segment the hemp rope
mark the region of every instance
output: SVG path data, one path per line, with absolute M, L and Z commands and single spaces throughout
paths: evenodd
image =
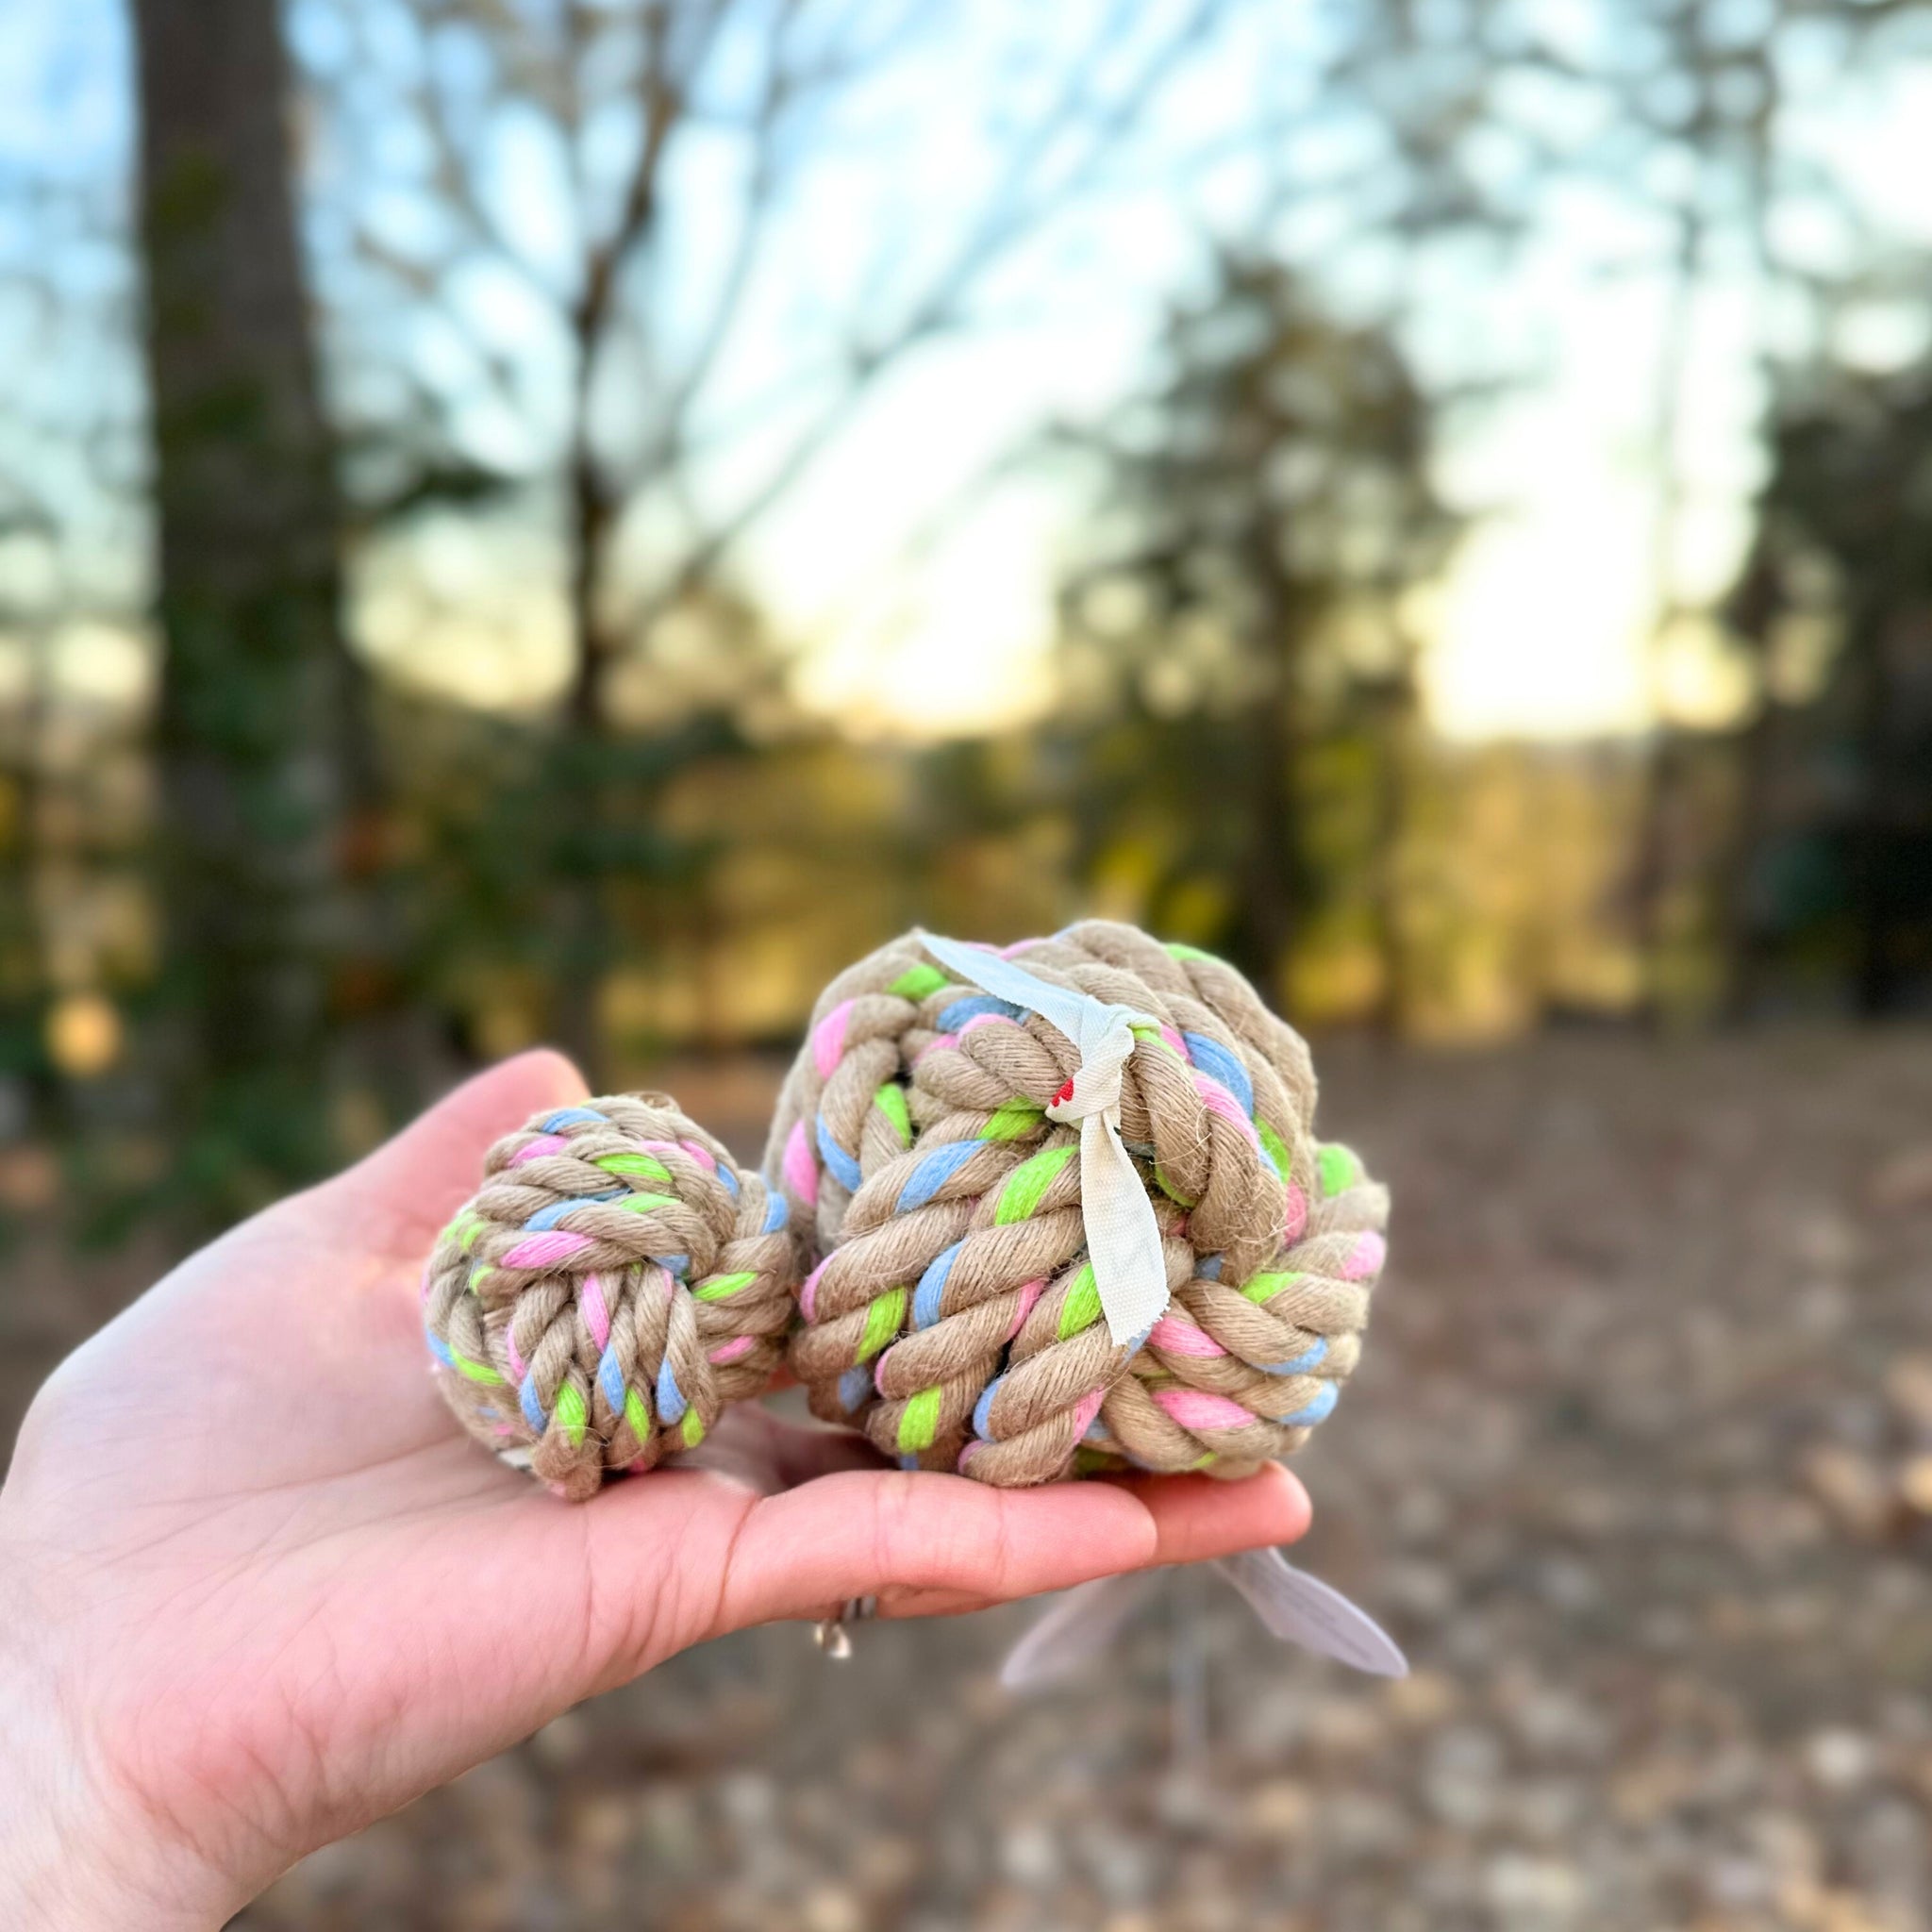
M 1006 1487 L 1120 1466 L 1237 1475 L 1298 1448 L 1329 1411 L 1357 1358 L 1372 1290 L 1383 1265 L 1388 1198 L 1348 1149 L 1313 1139 L 1315 1083 L 1307 1046 L 1225 962 L 1117 924 L 1091 921 L 1002 951 L 1029 974 L 1147 1016 L 1121 1078 L 1120 1129 L 1153 1199 L 1171 1296 L 1164 1315 L 1126 1346 L 1111 1341 L 1085 1249 L 1075 1130 L 1046 1118 L 1080 1063 L 1076 1046 L 1042 1018 L 955 979 L 908 934 L 842 973 L 823 996 L 780 1100 L 766 1165 L 810 1252 L 791 1361 L 820 1417 L 856 1426 L 908 1466 L 955 1470 Z
M 481 1189 L 441 1234 L 424 1276 L 424 1315 L 439 1389 L 472 1435 L 578 1501 L 614 1473 L 642 1471 L 702 1441 L 725 1404 L 763 1393 L 781 1359 L 798 1278 L 798 1247 L 787 1227 L 787 1204 L 659 1093 L 610 1096 L 541 1114 L 490 1149 Z
M 780 1100 L 762 1181 L 658 1094 L 615 1096 L 540 1115 L 490 1151 L 482 1188 L 438 1240 L 424 1283 L 425 1319 L 440 1388 L 471 1434 L 574 1499 L 701 1442 L 725 1404 L 765 1391 L 798 1308 L 790 1357 L 822 1418 L 858 1427 L 905 1465 L 956 1470 L 1006 1486 L 1119 1467 L 1238 1474 L 1301 1446 L 1354 1366 L 1384 1249 L 1387 1198 L 1347 1149 L 1313 1140 L 1314 1080 L 1306 1045 L 1224 962 L 1124 926 L 1091 921 L 998 954 L 1037 977 L 1142 1016 L 1120 1084 L 1119 1128 L 1154 1209 L 1170 1299 L 1149 1331 L 1114 1343 L 1086 1250 L 1077 1128 L 1048 1117 L 1070 1094 L 1080 1049 L 1042 1017 L 959 980 L 909 934 L 848 969 L 825 991 Z

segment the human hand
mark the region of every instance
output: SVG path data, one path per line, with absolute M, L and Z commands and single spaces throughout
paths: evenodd
M 458 1428 L 433 1390 L 419 1327 L 417 1279 L 433 1236 L 471 1191 L 489 1142 L 533 1112 L 584 1097 L 568 1062 L 533 1052 L 474 1079 L 356 1168 L 253 1219 L 187 1261 L 70 1357 L 42 1390 L 25 1422 L 0 1501 L 0 1893 L 9 1927 L 215 1927 L 304 1853 L 377 1818 L 522 1738 L 584 1697 L 625 1682 L 691 1643 L 769 1620 L 824 1616 L 846 1599 L 873 1595 L 887 1617 L 960 1611 L 1120 1572 L 1292 1541 L 1307 1526 L 1307 1495 L 1279 1467 L 1237 1484 L 1192 1477 L 1001 1491 L 957 1476 L 882 1470 L 865 1444 L 740 1407 L 715 1431 L 710 1468 L 661 1468 L 573 1507 L 481 1453 Z

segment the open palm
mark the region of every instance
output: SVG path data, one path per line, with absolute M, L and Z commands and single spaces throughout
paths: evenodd
M 23 1901 L 8 1924 L 212 1926 L 302 1853 L 390 1810 L 516 1740 L 587 1695 L 630 1679 L 690 1643 L 766 1620 L 821 1615 L 846 1598 L 876 1594 L 884 1615 L 959 1610 L 1119 1571 L 1291 1540 L 1307 1524 L 1306 1496 L 1281 1470 L 1233 1485 L 1191 1478 L 1000 1492 L 957 1477 L 883 1470 L 862 1444 L 741 1408 L 716 1432 L 708 1468 L 661 1469 L 572 1507 L 477 1451 L 436 1398 L 418 1325 L 416 1280 L 433 1235 L 470 1190 L 490 1141 L 531 1113 L 584 1095 L 568 1062 L 540 1052 L 478 1076 L 354 1170 L 257 1217 L 185 1263 L 64 1363 L 32 1406 L 0 1502 L 0 1748 L 16 1776 L 0 1784 L 0 1890 Z

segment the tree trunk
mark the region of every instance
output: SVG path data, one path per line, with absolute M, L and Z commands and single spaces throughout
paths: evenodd
M 43 748 L 47 724 L 50 642 L 45 626 L 35 621 L 25 631 L 25 691 L 0 781 L 6 808 L 0 829 L 0 1081 L 18 1081 L 22 1105 L 16 1108 L 0 1096 L 8 1117 L 0 1135 L 45 1127 L 55 1120 L 60 1097 L 58 1076 L 46 1049 L 44 1026 L 51 992 L 42 919 Z
M 1772 788 L 1772 758 L 1777 728 L 1777 707 L 1761 672 L 1754 709 L 1737 738 L 1738 792 L 1735 822 L 1717 881 L 1719 941 L 1724 1016 L 1732 1025 L 1743 1024 L 1755 1017 L 1759 996 L 1760 944 L 1753 922 L 1751 894 L 1754 874 L 1765 842 Z
M 1402 845 L 1409 816 L 1410 768 L 1414 755 L 1419 708 L 1412 654 L 1405 645 L 1402 664 L 1376 693 L 1373 710 L 1377 729 L 1374 851 L 1372 855 L 1372 923 L 1380 969 L 1378 991 L 1371 1021 L 1379 1034 L 1391 1039 L 1400 1036 L 1409 1009 L 1411 973 L 1403 912 Z
M 215 1138 L 209 1176 L 274 1186 L 324 1159 L 330 960 L 341 934 L 336 875 L 358 697 L 340 626 L 340 519 L 329 436 L 319 401 L 291 177 L 288 69 L 275 0 L 135 0 L 141 116 L 141 228 L 147 280 L 145 341 L 152 407 L 162 661 L 158 715 L 167 990 L 175 1019 L 171 1070 L 181 1129 Z
M 601 994 L 611 954 L 605 847 L 609 810 L 610 734 L 606 686 L 616 649 L 603 613 L 602 599 L 614 519 L 589 435 L 591 347 L 583 345 L 576 429 L 569 468 L 570 558 L 568 606 L 574 653 L 573 676 L 562 717 L 556 806 L 568 822 L 558 868 L 556 959 L 551 1036 L 572 1057 L 594 1091 L 604 1091 L 607 1058 L 601 1020 Z
M 1895 727 L 1886 620 L 1894 604 L 1888 586 L 1868 587 L 1863 608 L 1853 619 L 1847 647 L 1860 681 L 1857 695 L 1857 741 L 1861 796 L 1851 844 L 1851 888 L 1855 924 L 1854 1002 L 1858 1018 L 1874 1021 L 1890 1014 L 1898 1003 L 1899 980 L 1895 949 L 1896 880 L 1894 874 L 1893 833 L 1896 807 L 1892 750 Z
M 1704 213 L 1695 198 L 1678 212 L 1675 260 L 1659 349 L 1653 403 L 1652 455 L 1657 476 L 1657 496 L 1651 537 L 1654 608 L 1646 656 L 1652 726 L 1646 747 L 1633 874 L 1633 927 L 1641 972 L 1640 1013 L 1646 1023 L 1655 1026 L 1668 1017 L 1670 965 L 1667 903 L 1674 884 L 1671 833 L 1682 774 L 1681 747 L 1671 721 L 1663 675 L 1672 620 L 1678 610 L 1674 564 L 1687 491 L 1676 443 L 1696 325 L 1696 309 L 1707 242 Z M 1707 128 L 1708 111 L 1701 39 L 1693 8 L 1683 21 L 1690 39 L 1686 58 L 1700 83 L 1694 126 Z
M 1297 785 L 1300 774 L 1297 658 L 1300 626 L 1291 586 L 1285 580 L 1273 525 L 1263 521 L 1249 532 L 1246 544 L 1257 605 L 1254 617 L 1257 661 L 1267 667 L 1266 684 L 1248 708 L 1244 729 L 1245 834 L 1237 883 L 1239 898 L 1234 924 L 1234 959 L 1277 1008 L 1289 1006 L 1291 963 L 1300 923 L 1304 886 Z
M 1275 693 L 1252 707 L 1247 730 L 1247 826 L 1236 924 L 1235 961 L 1263 989 L 1270 1005 L 1288 1005 L 1290 966 L 1298 924 L 1299 872 L 1296 832 L 1298 810 L 1293 790 L 1297 763 L 1286 711 L 1293 700 Z

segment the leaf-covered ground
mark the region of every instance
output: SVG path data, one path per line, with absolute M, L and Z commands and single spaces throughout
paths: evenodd
M 253 1932 L 533 1932 L 649 1927 L 674 1932 L 1295 1928 L 1295 1932 L 1916 1932 L 1932 1914 L 1932 1035 L 1817 1035 L 1662 1046 L 1619 1038 L 1560 1039 L 1471 1059 L 1328 1054 L 1324 1129 L 1351 1139 L 1396 1187 L 1395 1251 L 1362 1373 L 1300 1464 L 1319 1508 L 1305 1560 L 1386 1619 L 1417 1666 L 1407 1683 L 1377 1686 L 1266 1642 L 1236 1602 L 1199 1575 L 1168 1577 L 1112 1660 L 1058 1693 L 1016 1703 L 992 1674 L 1025 1613 L 863 1629 L 849 1664 L 823 1660 L 802 1628 L 770 1628 L 689 1656 L 291 1874 L 240 1922 Z M 113 1289 L 13 1269 L 0 1309 L 8 1423 L 64 1334 L 104 1314 Z

